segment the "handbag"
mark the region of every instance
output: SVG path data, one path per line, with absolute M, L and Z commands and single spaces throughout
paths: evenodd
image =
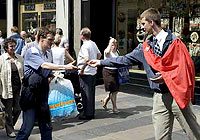
M 118 68 L 118 83 L 120 84 L 124 84 L 128 82 L 129 82 L 129 67 L 125 66 L 126 67 L 122 67 Z

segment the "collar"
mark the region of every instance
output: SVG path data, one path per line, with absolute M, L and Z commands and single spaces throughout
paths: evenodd
M 165 32 L 163 29 L 154 37 L 157 39 L 159 45 L 163 39 L 165 40 L 168 34 L 169 33 Z
M 6 60 L 12 59 L 8 53 L 5 53 L 5 56 Z M 19 58 L 15 55 L 14 54 L 14 59 L 18 59 Z
M 39 50 L 40 55 L 41 54 L 44 55 L 47 53 L 47 49 L 44 53 L 42 50 L 41 46 L 39 45 L 35 47 Z
M 166 31 L 163 30 L 162 32 L 162 29 L 156 37 L 157 40 L 157 36 L 159 39 L 158 35 L 162 35 L 160 36 L 161 38 L 163 34 L 162 34 L 163 32 L 164 31 L 165 33 L 167 33 L 167 35 L 163 43 L 162 48 L 163 53 L 161 54 L 164 54 L 168 47 L 172 42 L 174 40 L 177 38 L 175 35 L 174 36 L 170 30 L 166 30 Z M 151 48 L 153 48 L 153 42 L 152 44 L 153 40 L 153 35 L 149 35 L 146 39 L 147 43 L 150 47 Z
M 90 41 L 90 40 L 85 39 L 81 41 L 83 41 L 83 43 Z
M 175 35 L 174 36 L 170 30 L 167 30 L 168 34 L 166 38 L 166 41 L 171 41 L 177 38 Z

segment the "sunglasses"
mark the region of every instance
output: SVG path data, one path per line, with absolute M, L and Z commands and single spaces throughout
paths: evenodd
M 47 36 L 47 40 L 52 41 L 54 41 L 54 38 L 48 37 Z

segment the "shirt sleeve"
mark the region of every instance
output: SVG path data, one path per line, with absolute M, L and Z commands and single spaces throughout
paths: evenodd
M 123 56 L 114 57 L 103 60 L 101 60 L 100 64 L 104 66 L 118 67 L 125 66 L 129 66 L 133 65 L 138 64 L 139 60 L 140 62 L 143 61 L 143 58 L 139 57 L 142 56 L 142 51 L 140 47 L 138 47 L 136 48 L 131 52 Z
M 46 61 L 44 61 L 39 53 L 39 52 L 36 48 L 32 47 L 32 48 L 28 50 L 25 56 L 25 64 L 31 67 L 36 70 L 40 69 L 38 68 Z
M 27 66 L 30 70 L 31 68 L 35 70 L 43 76 L 46 77 L 50 76 L 48 75 L 51 74 L 52 71 L 48 69 L 41 68 L 41 66 L 45 61 L 41 56 L 39 52 L 36 48 L 32 47 L 32 48 L 28 50 L 25 56 L 25 59 L 24 64 L 26 68 Z

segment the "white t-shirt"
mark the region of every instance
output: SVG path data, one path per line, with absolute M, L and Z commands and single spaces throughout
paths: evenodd
M 60 65 L 64 65 L 65 55 L 65 48 L 56 47 L 52 47 L 51 49 L 52 51 L 53 59 L 53 63 L 56 64 Z
M 120 55 L 116 52 L 118 51 L 114 52 L 111 51 L 106 57 L 105 51 L 104 54 L 104 59 L 111 58 L 119 56 Z M 104 68 L 111 69 L 118 69 L 115 67 L 106 67 Z
M 77 64 L 79 68 L 82 68 L 85 63 L 85 59 L 89 60 L 96 59 L 97 59 L 97 55 L 100 53 L 101 53 L 96 44 L 96 43 L 90 40 L 86 40 L 82 42 L 84 43 L 83 44 L 80 49 L 77 60 Z M 97 68 L 89 66 L 90 65 L 87 65 L 84 70 L 84 74 L 87 75 L 95 75 L 97 72 Z

